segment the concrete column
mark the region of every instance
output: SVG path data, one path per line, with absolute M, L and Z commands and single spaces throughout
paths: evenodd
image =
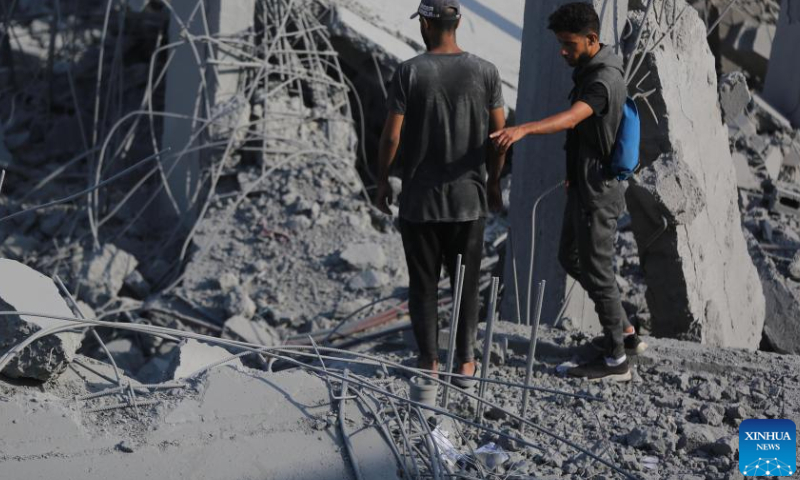
M 781 12 L 773 45 L 763 95 L 764 99 L 789 119 L 795 128 L 800 128 L 800 66 L 796 49 L 800 41 L 800 1 L 794 0 L 783 0 Z
M 568 95 L 572 87 L 572 70 L 559 55 L 559 48 L 554 34 L 547 29 L 547 19 L 557 8 L 571 0 L 528 0 L 526 4 L 518 98 L 516 116 L 518 124 L 543 118 L 569 108 Z M 565 178 L 565 134 L 527 138 L 515 146 L 510 213 L 519 277 L 521 316 L 525 322 L 530 260 L 531 232 L 531 213 L 536 198 Z M 536 241 L 532 296 L 539 281 L 547 280 L 547 294 L 543 304 L 542 323 L 552 323 L 561 307 L 567 290 L 572 283 L 559 264 L 557 256 L 565 198 L 565 192 L 561 189 L 541 201 L 537 214 Z M 623 0 L 592 0 L 601 18 L 601 39 L 605 44 L 617 46 L 626 22 L 628 1 Z M 565 314 L 586 330 L 599 331 L 600 327 L 593 305 L 582 288 L 576 284 Z M 513 293 L 511 261 L 508 254 L 505 269 L 506 287 L 502 305 L 504 318 L 514 318 L 515 312 Z
M 174 55 L 166 76 L 165 112 L 204 118 L 216 118 L 220 120 L 192 141 L 193 136 L 202 128 L 202 122 L 175 118 L 164 118 L 161 147 L 170 149 L 163 159 L 165 172 L 177 164 L 168 179 L 171 190 L 181 215 L 189 213 L 189 204 L 199 185 L 201 166 L 209 151 L 197 151 L 180 155 L 188 147 L 192 149 L 212 139 L 229 135 L 243 116 L 247 122 L 247 115 L 240 115 L 241 108 L 247 108 L 241 95 L 242 102 L 233 101 L 240 87 L 242 69 L 216 64 L 209 64 L 209 60 L 224 61 L 228 58 L 220 49 L 206 41 L 195 41 L 194 47 L 188 42 L 174 49 Z M 239 37 L 253 27 L 255 0 L 208 0 L 201 2 L 194 0 L 173 0 L 170 4 L 173 10 L 169 30 L 169 42 L 176 42 L 186 38 L 185 33 L 198 36 L 207 35 L 223 40 L 229 37 Z M 174 209 L 165 194 L 162 211 L 174 213 Z

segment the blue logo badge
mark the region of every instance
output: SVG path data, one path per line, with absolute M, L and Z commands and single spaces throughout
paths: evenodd
M 791 420 L 779 419 L 770 420 L 760 419 L 748 419 L 741 423 L 739 429 L 739 468 L 741 473 L 746 476 L 792 476 L 796 471 L 796 448 L 797 432 L 795 423 Z

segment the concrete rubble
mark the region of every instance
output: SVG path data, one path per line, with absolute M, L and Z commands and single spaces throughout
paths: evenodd
M 420 1 L 315 0 L 155 1 L 58 3 L 20 0 L 0 25 L 0 166 L 6 171 L 0 201 L 0 308 L 14 312 L 0 322 L 0 420 L 0 478 L 163 478 L 193 479 L 272 478 L 591 478 L 738 479 L 738 425 L 747 418 L 800 418 L 800 137 L 793 107 L 793 0 L 723 0 L 654 0 L 638 53 L 630 55 L 648 0 L 593 1 L 603 20 L 603 41 L 624 54 L 631 69 L 630 87 L 645 121 L 642 170 L 631 182 L 627 210 L 618 223 L 616 274 L 627 316 L 651 346 L 632 360 L 632 384 L 589 383 L 563 376 L 564 368 L 596 354 L 588 343 L 599 329 L 591 302 L 554 260 L 563 204 L 560 188 L 542 200 L 537 211 L 533 281 L 548 280 L 524 419 L 520 414 L 532 327 L 517 323 L 516 295 L 526 320 L 532 208 L 537 198 L 565 178 L 562 163 L 540 160 L 563 157 L 563 137 L 536 138 L 518 144 L 502 183 L 509 210 L 488 219 L 480 284 L 484 319 L 493 275 L 501 278 L 502 305 L 487 358 L 476 357 L 490 371 L 480 415 L 474 392 L 450 388 L 448 405 L 416 408 L 408 379 L 418 375 L 405 289 L 409 280 L 395 223 L 370 206 L 377 141 L 386 114 L 385 91 L 397 65 L 424 50 L 417 22 L 408 18 Z M 517 124 L 562 110 L 571 82 L 545 18 L 566 0 L 464 0 L 459 44 L 499 66 L 509 117 Z M 17 355 L 13 349 L 32 334 L 51 328 L 73 329 L 37 340 Z M 440 319 L 449 319 L 452 302 L 448 279 L 441 279 Z M 73 320 L 79 315 L 104 322 L 91 331 Z M 446 355 L 448 329 L 438 335 L 442 358 Z M 518 268 L 519 292 L 512 283 L 512 259 Z M 63 278 L 69 296 L 47 277 Z M 487 326 L 480 323 L 478 349 L 482 348 Z
M 62 328 L 70 324 L 57 318 L 42 316 L 25 315 L 24 313 L 37 313 L 59 317 L 73 317 L 72 311 L 59 293 L 58 288 L 52 280 L 24 265 L 12 260 L 0 259 L 0 311 L 20 312 L 2 316 L 0 323 L 0 354 L 5 354 L 30 336 L 39 332 Z M 11 378 L 27 378 L 45 381 L 56 377 L 64 371 L 72 360 L 81 344 L 82 334 L 70 332 L 61 332 L 36 341 L 29 345 L 10 363 L 2 370 L 3 374 Z
M 664 18 L 654 26 L 653 36 L 672 30 L 660 47 L 646 53 L 643 68 L 632 75 L 632 83 L 654 93 L 647 98 L 653 115 L 643 115 L 642 169 L 626 194 L 647 286 L 647 298 L 654 335 L 683 336 L 710 344 L 758 349 L 764 324 L 765 304 L 758 275 L 746 249 L 736 197 L 736 178 L 726 133 L 717 105 L 717 83 L 711 53 L 704 44 L 705 30 L 696 12 L 690 8 L 684 15 Z M 641 24 L 645 9 L 635 9 L 631 14 L 632 21 Z M 688 8 L 684 1 L 676 0 L 676 11 Z M 687 80 L 694 86 L 689 92 L 682 86 Z M 630 52 L 636 45 L 627 45 Z

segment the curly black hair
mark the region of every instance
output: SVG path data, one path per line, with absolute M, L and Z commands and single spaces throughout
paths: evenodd
M 549 18 L 549 24 L 547 28 L 557 33 L 560 32 L 567 32 L 577 34 L 600 33 L 600 19 L 592 4 L 583 2 L 574 2 L 563 5 L 554 12 Z

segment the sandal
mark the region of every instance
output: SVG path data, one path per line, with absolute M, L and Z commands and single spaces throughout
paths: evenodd
M 477 376 L 478 378 L 479 365 L 477 361 L 473 361 L 474 365 L 474 370 L 472 376 L 452 377 L 451 376 L 452 384 L 460 388 L 465 390 L 474 389 L 478 382 Z M 452 372 L 457 374 L 458 367 Z

